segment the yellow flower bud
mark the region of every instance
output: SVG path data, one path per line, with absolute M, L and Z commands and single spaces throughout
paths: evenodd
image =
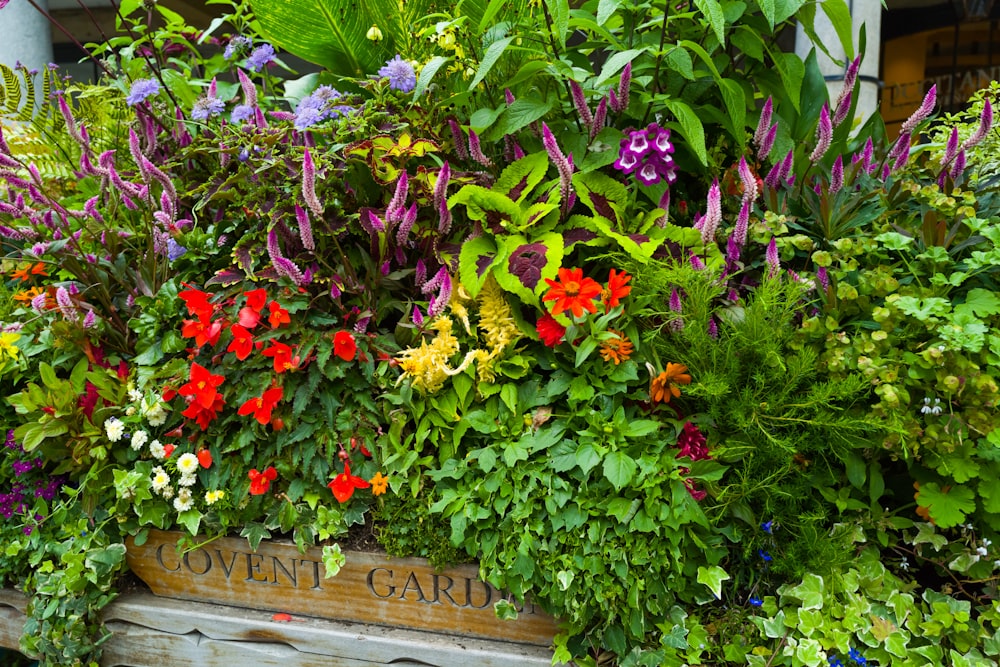
M 383 34 L 377 25 L 373 24 L 369 29 L 366 34 L 366 38 L 371 41 L 377 42 L 383 39 Z

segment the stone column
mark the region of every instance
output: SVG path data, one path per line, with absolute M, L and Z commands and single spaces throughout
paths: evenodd
M 26 0 L 12 0 L 0 12 L 0 63 L 13 67 L 17 61 L 32 69 L 40 70 L 53 60 L 50 25 L 47 19 L 43 16 Z M 47 0 L 35 0 L 36 4 L 47 10 Z
M 852 19 L 852 33 L 856 49 L 861 26 L 865 26 L 866 38 L 866 51 L 860 67 L 857 91 L 859 95 L 856 114 L 858 118 L 864 120 L 877 111 L 880 91 L 879 68 L 881 33 L 881 0 L 846 0 Z M 817 36 L 836 59 L 845 60 L 845 54 L 835 30 L 823 11 L 818 6 L 814 25 Z M 817 48 L 817 58 L 820 69 L 826 79 L 831 102 L 839 95 L 847 65 L 838 65 Z M 814 46 L 800 25 L 796 34 L 796 53 L 804 59 Z

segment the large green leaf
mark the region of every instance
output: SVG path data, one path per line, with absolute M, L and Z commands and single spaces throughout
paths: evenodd
M 662 102 L 676 118 L 680 126 L 681 132 L 688 145 L 698 158 L 702 165 L 707 165 L 708 161 L 704 128 L 701 120 L 695 112 L 686 103 L 676 99 L 666 99 Z
M 725 21 L 721 4 L 715 0 L 695 0 L 695 5 L 702 13 L 714 32 L 720 44 L 725 47 Z
M 845 0 L 825 0 L 819 5 L 830 21 L 840 40 L 845 54 L 848 59 L 854 59 L 854 49 L 852 31 L 852 20 L 849 8 Z

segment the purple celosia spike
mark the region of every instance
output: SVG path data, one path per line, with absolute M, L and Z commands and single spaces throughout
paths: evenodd
M 401 247 L 407 244 L 408 237 L 417 217 L 417 204 L 414 202 L 405 212 L 399 224 L 397 231 L 396 239 L 397 245 Z
M 277 234 L 273 228 L 268 232 L 267 241 L 267 249 L 269 257 L 273 263 L 275 259 L 283 257 L 280 247 Z
M 406 172 L 402 171 L 396 185 L 395 190 L 386 210 L 386 222 L 390 226 L 399 222 L 403 217 L 405 213 L 405 201 L 408 195 L 408 176 Z
M 246 106 L 255 107 L 257 104 L 257 91 L 255 86 L 251 79 L 244 73 L 242 69 L 237 69 L 237 72 L 244 96 L 244 102 Z
M 679 292 L 676 288 L 672 288 L 669 303 L 669 307 L 670 311 L 679 315 L 682 313 L 682 304 Z M 684 324 L 682 319 L 679 317 L 670 321 L 668 326 L 674 331 L 677 332 L 683 329 Z
M 97 210 L 96 206 L 98 202 L 98 197 L 94 196 L 86 201 L 84 207 L 84 211 L 97 222 L 102 223 L 104 222 L 103 218 Z
M 65 287 L 59 286 L 56 291 L 56 302 L 61 313 L 66 320 L 76 321 L 78 318 L 78 311 L 68 291 Z
M 980 143 L 987 135 L 991 128 L 993 123 L 993 113 L 990 101 L 986 99 L 980 119 L 980 123 L 973 135 L 968 138 L 962 145 L 962 149 L 965 150 L 973 147 Z
M 88 309 L 83 321 L 83 329 L 91 329 L 96 325 L 97 321 L 96 313 L 92 309 Z
M 217 82 L 215 77 L 213 77 L 208 88 L 207 93 L 207 97 L 211 98 L 215 98 L 217 95 Z
M 512 139 L 513 158 L 515 161 L 521 159 L 525 157 L 525 153 L 517 141 Z
M 37 295 L 31 299 L 31 306 L 34 311 L 39 314 L 44 313 L 46 307 L 48 294 L 44 292 Z
M 928 92 L 925 96 L 920 106 L 902 125 L 900 129 L 901 134 L 908 133 L 912 134 L 916 127 L 933 112 L 936 101 L 936 84 L 931 86 Z
M 819 267 L 816 272 L 816 276 L 818 281 L 821 286 L 823 291 L 826 292 L 829 288 L 829 279 L 827 269 L 824 267 Z
M 492 161 L 482 152 L 478 135 L 470 127 L 468 140 L 469 148 L 468 152 L 471 158 L 488 168 L 493 166 Z
M 745 245 L 747 238 L 751 204 L 748 200 L 743 200 L 736 224 L 733 231 L 732 237 L 735 243 L 741 248 Z
M 183 112 L 179 106 L 175 110 L 175 118 L 176 122 L 172 133 L 174 139 L 177 143 L 178 147 L 183 148 L 189 146 L 193 141 L 192 135 L 188 132 Z
M 810 156 L 810 161 L 814 163 L 819 161 L 830 147 L 833 135 L 833 127 L 828 104 L 824 104 L 817 127 L 816 134 L 816 146 Z
M 945 152 L 941 160 L 941 164 L 945 166 L 949 165 L 955 158 L 959 149 L 959 135 L 957 127 L 953 127 L 951 133 L 947 142 Z
M 302 183 L 302 190 L 303 198 L 308 207 L 317 217 L 322 219 L 323 215 L 323 207 L 318 198 L 315 191 L 315 166 L 312 159 L 310 151 L 307 147 L 304 151 Z
M 763 141 L 760 146 L 757 153 L 758 161 L 764 161 L 770 153 L 773 147 L 776 137 L 778 126 L 777 122 L 770 127 L 770 128 L 765 135 Z
M 700 227 L 702 243 L 707 246 L 710 243 L 714 243 L 714 239 L 717 228 L 721 221 L 722 216 L 721 205 L 721 192 L 716 178 L 708 191 L 706 212 Z
M 414 277 L 417 287 L 420 288 L 424 285 L 427 279 L 426 270 L 426 265 L 422 259 L 418 259 L 415 269 L 415 275 Z
M 0 126 L 0 153 L 5 154 L 3 155 L 11 156 L 12 154 L 8 145 L 4 137 L 3 132 L 2 126 Z
M 780 180 L 790 185 L 790 178 L 793 166 L 793 150 L 789 150 L 785 157 L 782 161 L 779 176 Z
M 765 253 L 765 259 L 766 263 L 769 268 L 768 275 L 769 278 L 773 278 L 777 276 L 780 269 L 780 262 L 775 237 L 772 236 Z
M 714 317 L 711 317 L 708 324 L 708 335 L 713 339 L 718 339 L 719 334 L 717 325 Z
M 443 266 L 430 280 L 425 280 L 419 285 L 423 294 L 429 294 L 440 287 L 442 281 L 445 274 L 447 273 Z
M 428 317 L 435 317 L 443 311 L 450 301 L 452 292 L 452 282 L 450 276 L 444 267 L 437 273 L 441 276 L 440 283 L 440 288 L 438 294 L 432 299 L 428 305 Z
M 849 91 L 844 99 L 840 101 L 836 107 L 832 122 L 834 127 L 839 126 L 846 118 L 851 106 L 853 93 Z
M 600 101 L 593 116 L 593 122 L 590 129 L 589 137 L 592 142 L 596 136 L 604 126 L 606 122 L 608 105 L 608 99 L 606 95 Z
M 743 200 L 752 202 L 756 199 L 758 194 L 756 177 L 752 172 L 744 157 L 741 156 L 738 166 L 738 173 L 743 189 Z
M 161 185 L 165 193 L 170 197 L 171 201 L 176 202 L 176 189 L 169 177 L 154 164 L 144 157 L 141 158 L 143 167 L 149 175 Z
M 906 163 L 910 153 L 911 146 L 908 134 L 907 136 L 906 134 L 907 140 L 903 142 L 892 166 L 892 171 L 899 171 Z
M 450 117 L 447 121 L 452 135 L 455 152 L 460 159 L 469 159 L 469 155 L 466 149 L 466 140 L 465 135 L 461 128 L 455 120 Z
M 48 200 L 37 187 L 37 186 L 32 183 L 28 183 L 28 192 L 31 199 L 37 204 L 44 206 L 48 206 L 50 202 Z
M 369 211 L 368 216 L 370 227 L 370 233 L 381 232 L 386 232 L 386 223 L 373 212 L 375 211 Z
M 704 270 L 707 268 L 703 261 L 695 253 L 691 253 L 689 259 L 691 265 L 693 269 L 699 271 Z
M 83 137 L 78 130 L 75 119 L 63 93 L 60 92 L 56 94 L 57 103 L 61 114 L 65 120 L 67 133 L 79 144 L 85 147 L 86 143 Z
M 282 257 L 278 257 L 271 260 L 276 272 L 289 278 L 298 286 L 305 284 L 305 277 L 299 268 L 289 259 Z
M 758 147 L 762 146 L 770 125 L 773 112 L 773 105 L 772 98 L 770 95 L 762 107 L 760 119 L 754 133 L 753 140 Z
M 144 165 L 145 157 L 142 152 L 140 146 L 140 140 L 138 135 L 133 128 L 129 128 L 129 138 L 128 142 L 131 155 L 139 170 L 140 175 L 145 182 L 149 182 L 151 177 Z
M 631 62 L 628 62 L 622 71 L 619 82 L 617 92 L 618 103 L 620 107 L 615 111 L 621 112 L 628 108 L 629 102 L 630 87 L 632 72 Z
M 830 183 L 828 191 L 831 195 L 835 194 L 843 187 L 844 175 L 843 161 L 842 156 L 838 155 L 832 167 Z
M 2 201 L 0 201 L 0 213 L 3 213 L 17 217 L 21 217 L 23 211 L 13 206 Z
M 580 119 L 584 126 L 588 131 L 592 130 L 594 123 L 594 117 L 588 106 L 584 92 L 581 86 L 576 81 L 570 80 L 570 85 L 572 100 Z
M 610 89 L 608 93 L 609 99 L 609 105 L 611 109 L 617 113 L 621 113 L 622 109 L 620 102 L 615 89 Z
M 438 231 L 441 236 L 446 235 L 450 230 L 452 222 L 452 215 L 447 203 L 447 188 L 450 178 L 450 167 L 447 160 L 439 171 L 437 180 L 435 186 L 433 198 L 439 215 L 439 220 Z
M 561 151 L 555 138 L 548 126 L 543 121 L 542 126 L 542 135 L 543 145 L 548 154 L 550 159 L 555 165 L 560 177 L 560 191 L 563 211 L 564 215 L 572 205 L 571 197 L 572 193 L 572 178 L 573 168 L 571 157 L 567 158 Z
M 0 171 L 0 177 L 3 177 L 7 181 L 8 185 L 23 189 L 27 189 L 30 184 L 29 182 L 16 176 L 13 172 Z
M 741 255 L 741 246 L 735 237 L 735 231 L 727 238 L 726 257 L 726 273 L 735 271 L 738 267 L 738 263 Z
M 873 155 L 874 147 L 872 138 L 870 136 L 866 141 L 861 160 L 861 168 L 870 175 L 875 165 L 873 163 Z
M 3 167 L 11 169 L 20 169 L 22 165 L 18 161 L 11 157 L 7 156 L 3 154 L 0 154 L 0 167 Z
M 423 327 L 424 321 L 424 317 L 420 310 L 418 306 L 414 305 L 412 316 L 412 320 L 414 324 L 418 327 Z
M 506 104 L 509 106 L 513 105 L 516 99 L 512 92 L 509 88 L 505 88 L 505 92 L 504 90 Z
M 297 204 L 295 204 L 295 213 L 299 231 L 299 235 L 304 248 L 308 250 L 315 250 L 315 242 L 312 229 L 311 222 L 309 218 L 308 212 Z
M 964 148 L 959 151 L 959 152 L 949 173 L 950 176 L 953 181 L 958 179 L 961 175 L 966 165 L 966 153 Z

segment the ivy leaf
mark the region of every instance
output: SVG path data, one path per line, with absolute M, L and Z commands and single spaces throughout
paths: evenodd
M 816 667 L 824 662 L 821 646 L 817 639 L 809 638 L 804 638 L 800 640 L 795 652 L 795 657 L 809 667 Z
M 202 516 L 201 512 L 195 509 L 189 509 L 178 514 L 178 522 L 184 526 L 188 531 L 190 535 L 197 535 L 199 527 L 201 522 Z
M 920 485 L 919 494 L 917 501 L 919 506 L 928 508 L 931 517 L 939 528 L 949 528 L 959 525 L 964 522 L 966 515 L 975 510 L 975 493 L 970 489 L 963 486 L 955 486 L 942 488 L 936 483 L 932 482 Z
M 603 468 L 604 476 L 611 482 L 615 489 L 619 491 L 627 485 L 633 480 L 637 467 L 637 465 L 633 459 L 623 452 L 612 452 L 605 457 Z
M 803 576 L 803 581 L 796 586 L 790 588 L 786 586 L 779 589 L 779 593 L 795 598 L 802 602 L 802 609 L 820 609 L 823 607 L 824 595 L 824 583 L 823 578 L 813 573 L 809 573 Z
M 717 599 L 721 598 L 722 588 L 722 582 L 731 578 L 729 574 L 722 568 L 718 566 L 711 566 L 709 567 L 699 566 L 697 572 L 697 582 L 708 586 L 712 591 Z

